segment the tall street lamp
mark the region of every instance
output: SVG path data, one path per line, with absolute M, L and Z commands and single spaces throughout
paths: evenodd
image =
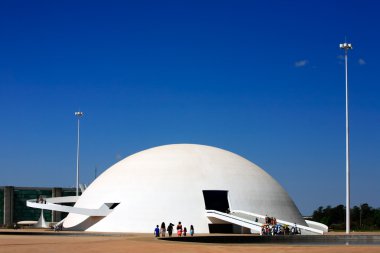
M 79 159 L 80 141 L 80 119 L 83 115 L 83 112 L 75 112 L 75 116 L 77 117 L 77 155 L 76 172 L 76 196 L 79 196 Z
M 340 44 L 340 49 L 344 49 L 345 53 L 345 71 L 346 103 L 346 234 L 350 234 L 350 177 L 349 156 L 349 123 L 348 102 L 348 50 L 352 50 L 352 45 L 349 43 L 344 42 L 346 43 Z

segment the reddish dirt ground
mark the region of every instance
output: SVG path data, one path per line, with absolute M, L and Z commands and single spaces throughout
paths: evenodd
M 39 235 L 16 235 L 0 234 L 0 253 L 64 253 L 73 252 L 84 253 L 89 252 L 124 253 L 128 252 L 141 253 L 163 252 L 168 253 L 185 253 L 190 252 L 211 253 L 215 253 L 248 252 L 246 253 L 269 251 L 278 253 L 299 252 L 306 252 L 317 253 L 321 252 L 330 253 L 336 253 L 343 252 L 347 253 L 362 252 L 371 253 L 373 252 L 380 253 L 380 245 L 342 245 L 320 246 L 261 244 L 214 244 L 181 242 L 175 242 L 158 240 L 149 234 L 134 234 L 112 235 L 107 236 L 101 235 L 85 235 L 78 233 L 78 235 L 65 235 L 65 232 L 60 232 L 59 236 Z

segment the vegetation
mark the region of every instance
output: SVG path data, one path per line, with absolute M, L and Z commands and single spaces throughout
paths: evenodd
M 351 217 L 351 230 L 361 231 L 366 230 L 364 231 L 379 230 L 380 228 L 380 208 L 374 208 L 365 203 L 359 206 L 355 206 L 352 208 L 350 213 Z M 345 230 L 345 206 L 339 205 L 335 207 L 327 206 L 326 208 L 320 207 L 314 211 L 312 216 L 312 220 L 326 224 L 330 229 L 335 230 Z

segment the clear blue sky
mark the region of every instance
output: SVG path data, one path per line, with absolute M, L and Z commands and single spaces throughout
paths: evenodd
M 119 160 L 138 151 L 160 145 L 176 143 L 196 143 L 220 147 L 241 155 L 260 166 L 277 179 L 295 201 L 302 213 L 309 214 L 320 205 L 345 204 L 345 96 L 343 54 L 338 45 L 346 39 L 354 45 L 349 57 L 352 193 L 352 204 L 368 203 L 376 207 L 380 207 L 380 124 L 379 43 L 380 19 L 378 13 L 380 5 L 379 1 L 217 1 L 1 1 L 0 6 L 0 185 L 31 186 L 75 186 L 76 132 L 75 111 L 82 110 L 85 114 L 81 124 L 81 181 L 88 184 L 94 179 L 95 167 L 100 173 Z

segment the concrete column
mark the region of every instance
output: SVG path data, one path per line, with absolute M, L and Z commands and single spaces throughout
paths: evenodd
M 12 226 L 13 224 L 13 211 L 14 207 L 13 203 L 14 197 L 14 187 L 12 186 L 5 186 L 4 189 L 4 224 L 7 226 Z
M 61 212 L 57 211 L 52 211 L 52 222 L 57 222 L 61 221 L 62 217 Z M 62 188 L 53 188 L 52 191 L 52 197 L 61 197 L 62 195 Z

